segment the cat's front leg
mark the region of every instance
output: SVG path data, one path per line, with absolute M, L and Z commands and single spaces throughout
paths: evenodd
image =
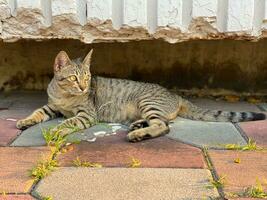
M 17 128 L 23 130 L 38 123 L 42 122 L 47 121 L 56 117 L 58 112 L 56 110 L 52 105 L 46 105 L 42 107 L 38 109 L 37 109 L 29 116 L 24 119 L 19 120 L 16 125 Z
M 61 135 L 61 136 L 65 136 L 72 133 L 89 128 L 97 123 L 97 118 L 95 112 L 92 111 L 90 112 L 83 110 L 79 110 L 75 116 L 71 118 L 65 120 L 60 124 L 54 128 L 52 129 L 52 133 L 57 133 Z

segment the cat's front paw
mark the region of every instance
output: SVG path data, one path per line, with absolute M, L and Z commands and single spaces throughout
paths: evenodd
M 19 120 L 16 124 L 16 127 L 21 130 L 25 130 L 26 129 L 34 124 L 33 120 L 29 119 L 21 119 L 23 120 Z

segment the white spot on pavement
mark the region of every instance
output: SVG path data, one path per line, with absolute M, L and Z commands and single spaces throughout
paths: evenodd
M 95 142 L 96 141 L 96 137 L 93 137 L 95 138 L 88 139 L 85 141 L 91 142 Z
M 17 119 L 12 118 L 8 118 L 5 120 L 10 121 L 17 121 Z
M 96 136 L 101 137 L 105 136 L 106 132 L 104 131 L 99 131 L 94 133 L 92 133 Z
M 112 126 L 112 132 L 115 132 L 123 127 L 120 126 Z
M 121 124 L 117 123 L 109 123 L 110 126 L 121 126 Z

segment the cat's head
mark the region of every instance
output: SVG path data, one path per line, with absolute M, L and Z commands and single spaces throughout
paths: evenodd
M 63 90 L 65 94 L 66 93 L 72 95 L 81 95 L 87 93 L 90 88 L 91 77 L 90 68 L 91 59 L 93 51 L 92 49 L 82 61 L 79 59 L 74 60 L 70 60 L 70 59 L 65 51 L 60 51 L 56 57 L 55 59 L 54 66 L 54 78 L 61 90 Z

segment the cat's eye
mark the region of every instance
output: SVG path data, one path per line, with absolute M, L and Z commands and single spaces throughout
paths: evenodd
M 73 75 L 69 77 L 69 80 L 74 81 L 78 80 L 77 79 L 76 76 Z
M 84 80 L 87 80 L 85 81 L 89 80 L 89 76 L 85 76 Z

